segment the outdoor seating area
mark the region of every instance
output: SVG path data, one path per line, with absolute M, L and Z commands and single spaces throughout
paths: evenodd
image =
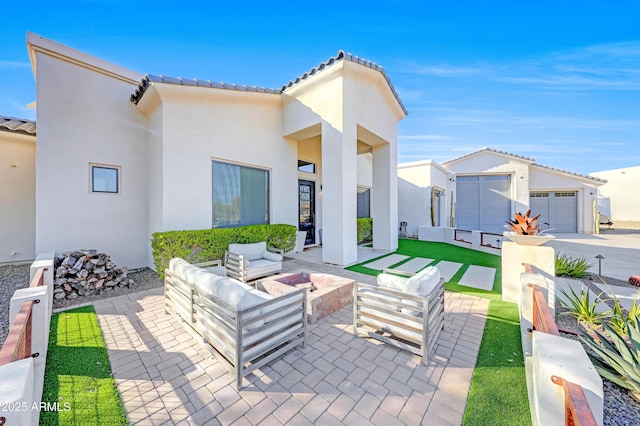
M 268 419 L 271 424 L 313 423 L 348 424 L 461 424 L 489 303 L 487 299 L 456 293 L 446 293 L 444 299 L 446 327 L 438 337 L 432 356 L 425 366 L 421 357 L 374 339 L 354 337 L 353 312 L 349 305 L 307 327 L 307 347 L 299 346 L 280 357 L 253 370 L 243 378 L 243 386 L 236 389 L 234 375 L 179 323 L 164 313 L 165 303 L 161 291 L 151 290 L 141 294 L 102 301 L 95 304 L 112 365 L 113 374 L 130 420 L 154 423 L 189 421 L 199 424 L 214 418 L 222 424 L 230 424 L 243 417 L 254 425 Z M 315 264 L 324 273 L 340 271 L 346 276 L 358 276 L 372 285 L 376 279 L 326 265 Z M 299 269 L 310 266 L 307 261 L 285 261 L 285 268 Z

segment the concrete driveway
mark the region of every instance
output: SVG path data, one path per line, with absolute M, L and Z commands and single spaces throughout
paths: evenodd
M 600 235 L 572 234 L 554 234 L 557 238 L 546 244 L 553 246 L 557 253 L 563 253 L 575 256 L 585 256 L 592 265 L 589 271 L 598 274 L 598 260 L 594 257 L 600 254 L 606 258 L 602 260 L 602 275 L 627 281 L 631 275 L 640 275 L 640 233 L 621 234 L 609 233 L 604 232 Z

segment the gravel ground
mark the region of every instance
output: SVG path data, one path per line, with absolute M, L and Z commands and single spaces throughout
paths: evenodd
M 9 331 L 9 308 L 10 300 L 14 292 L 18 289 L 28 287 L 29 283 L 29 274 L 30 264 L 0 266 L 0 346 L 3 345 Z M 113 297 L 154 288 L 162 287 L 163 283 L 158 276 L 153 270 L 146 268 L 129 271 L 128 277 L 134 280 L 135 284 L 129 287 L 119 287 L 107 288 L 99 295 L 94 295 L 86 297 L 79 297 L 75 299 L 64 299 L 60 300 L 54 299 L 53 304 L 54 309 L 64 308 L 80 304 L 88 303 L 108 297 Z
M 640 403 L 632 398 L 626 390 L 603 378 L 604 403 L 603 410 L 603 421 L 604 425 L 640 425 Z M 624 281 L 609 277 L 602 277 L 602 279 L 595 274 L 592 274 L 582 279 L 584 284 L 597 294 L 601 291 L 594 283 L 603 281 L 612 286 L 615 294 L 615 286 L 626 287 L 635 287 Z M 556 301 L 556 322 L 559 328 L 577 331 L 578 326 L 574 317 L 568 314 L 568 310 L 561 305 Z M 578 337 L 574 335 L 560 332 L 563 337 L 579 341 Z M 611 308 L 615 302 L 609 300 L 604 300 Z

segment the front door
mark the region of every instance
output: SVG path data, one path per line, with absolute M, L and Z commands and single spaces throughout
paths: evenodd
M 299 230 L 308 232 L 305 241 L 305 245 L 310 245 L 315 244 L 315 224 L 314 220 L 315 216 L 315 182 L 306 180 L 299 180 Z

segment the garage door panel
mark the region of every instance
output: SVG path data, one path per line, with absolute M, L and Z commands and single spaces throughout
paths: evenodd
M 498 176 L 465 176 L 459 177 L 456 187 L 457 193 L 457 228 L 462 229 L 501 233 L 504 229 L 504 223 L 511 215 L 510 184 L 508 175 Z
M 551 228 L 554 232 L 565 233 L 572 233 L 577 232 L 577 194 L 574 190 L 567 192 L 532 192 L 530 199 L 530 207 L 533 215 L 541 213 L 539 224 L 541 229 Z

